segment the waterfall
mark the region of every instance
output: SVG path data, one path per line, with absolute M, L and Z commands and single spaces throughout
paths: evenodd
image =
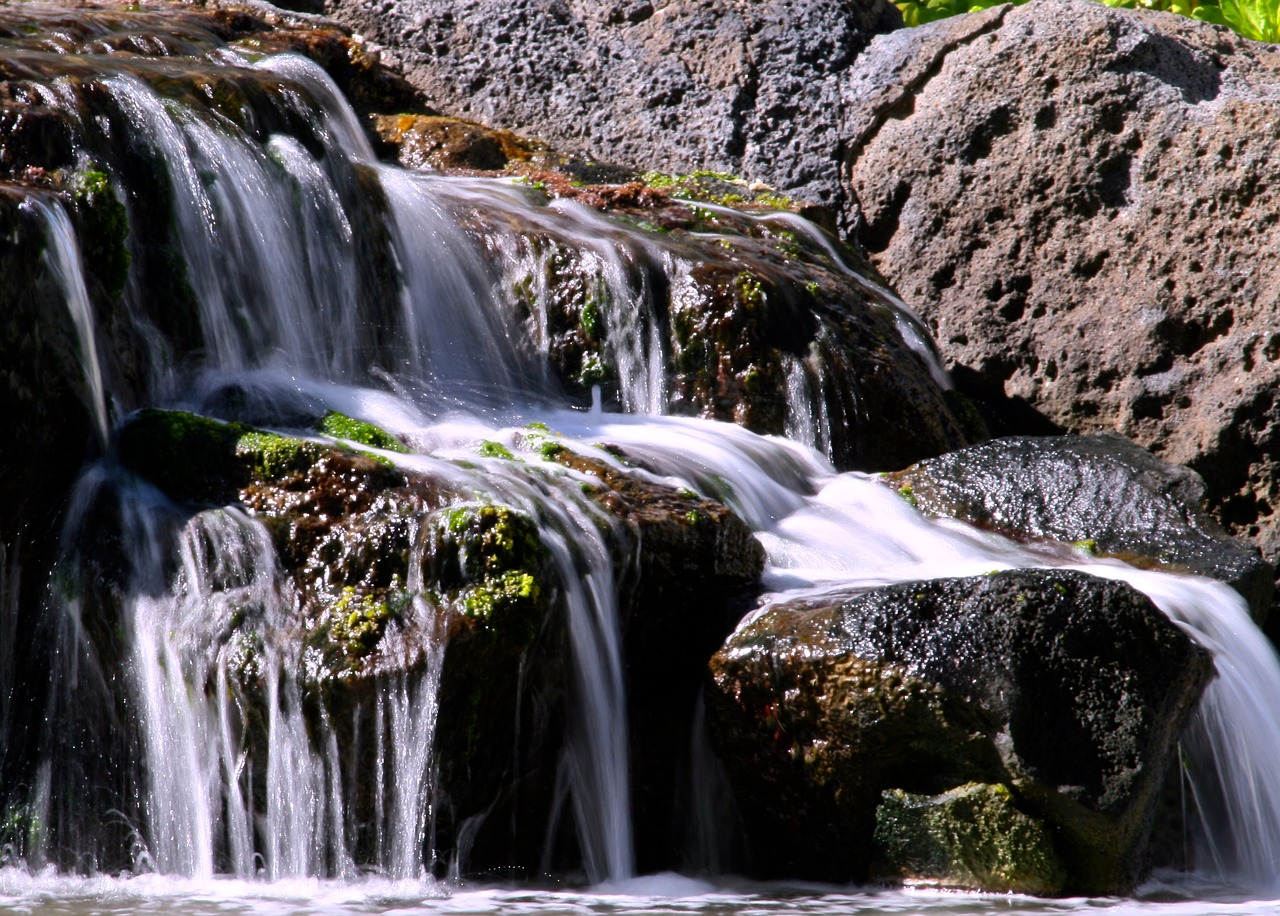
M 117 59 L 75 84 L 57 74 L 53 54 L 20 52 L 35 73 L 53 72 L 39 96 L 100 145 L 80 152 L 120 190 L 140 256 L 170 244 L 181 264 L 162 265 L 174 303 L 153 301 L 136 268 L 119 306 L 146 343 L 139 386 L 113 389 L 106 330 L 96 325 L 72 219 L 49 195 L 28 197 L 48 240 L 43 261 L 66 301 L 81 353 L 93 425 L 106 451 L 113 413 L 163 403 L 319 439 L 309 420 L 333 410 L 378 424 L 412 446 L 409 454 L 376 451 L 380 466 L 430 473 L 451 487 L 449 498 L 510 506 L 536 523 L 567 639 L 567 721 L 557 762 L 587 881 L 627 880 L 636 870 L 624 649 L 618 599 L 626 527 L 583 493 L 584 480 L 543 459 L 520 438 L 533 418 L 547 423 L 574 452 L 634 473 L 599 443 L 618 445 L 655 479 L 724 502 L 745 521 L 768 551 L 763 608 L 801 594 L 1048 563 L 1045 557 L 987 532 L 923 517 L 891 490 L 863 474 L 837 474 L 825 458 L 837 423 L 821 394 L 832 373 L 817 349 L 783 360 L 785 429 L 791 440 L 757 435 L 730 424 L 665 416 L 673 398 L 661 300 L 693 306 L 695 267 L 686 251 L 657 232 L 639 234 L 578 203 L 536 201 L 515 181 L 443 178 L 378 164 L 354 113 L 318 66 L 290 55 L 256 63 L 229 51 L 216 66 L 243 106 L 197 102 L 172 87 L 164 69 Z M 331 708 L 308 674 L 298 591 L 280 571 L 279 542 L 264 521 L 239 508 L 178 505 L 107 457 L 87 469 L 68 512 L 67 550 L 50 598 L 62 613 L 47 742 L 30 792 L 34 846 L 55 830 L 62 810 L 99 801 L 84 785 L 140 779 L 113 799 L 117 828 L 134 846 L 134 868 L 199 878 L 355 878 L 368 868 L 394 879 L 429 882 L 442 863 L 433 860 L 438 738 L 452 726 L 439 705 L 447 638 L 421 578 L 424 544 L 414 540 L 404 614 L 430 636 L 408 672 L 369 675 L 371 695 Z M 1252 883 L 1271 881 L 1280 847 L 1279 663 L 1233 592 L 1209 582 L 1093 562 L 1078 569 L 1128 580 L 1214 653 L 1218 669 L 1186 744 L 1193 788 L 1206 819 L 1204 845 L 1219 868 Z M 888 308 L 898 334 L 945 388 L 945 374 L 919 319 L 893 295 L 848 267 L 827 238 L 798 218 L 776 216 Z M 0 692 L 13 690 L 18 562 L 0 549 Z M 566 276 L 582 287 L 576 362 L 565 383 L 551 327 L 567 320 L 553 290 Z M 102 522 L 124 567 L 118 582 L 97 582 L 91 547 Z M 94 588 L 111 591 L 122 616 L 94 634 L 80 613 Z M 708 862 L 718 848 L 703 809 L 698 836 Z M 168 327 L 174 315 L 189 298 L 199 328 Z M 128 688 L 122 699 L 107 672 L 117 663 Z
M 62 290 L 76 333 L 82 355 L 90 409 L 100 448 L 105 448 L 109 437 L 109 420 L 105 385 L 97 343 L 92 308 L 84 281 L 79 249 L 71 222 L 60 202 L 32 196 L 23 203 L 37 213 L 46 226 L 49 244 L 44 254 L 52 275 Z

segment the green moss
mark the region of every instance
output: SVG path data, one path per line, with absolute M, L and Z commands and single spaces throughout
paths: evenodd
M 744 205 L 776 209 L 795 210 L 798 206 L 795 201 L 769 188 L 759 185 L 751 186 L 744 178 L 729 173 L 703 169 L 684 174 L 671 174 L 654 171 L 645 172 L 640 176 L 641 180 L 652 188 L 665 190 L 681 198 L 730 207 Z
M 582 306 L 579 319 L 581 327 L 588 337 L 594 340 L 598 340 L 603 326 L 600 306 L 594 297 L 589 297 Z
M 462 602 L 465 614 L 488 622 L 497 614 L 508 614 L 526 607 L 537 605 L 541 597 L 541 587 L 534 576 L 525 571 L 513 570 L 487 580 L 485 584 L 464 590 Z
M 1093 539 L 1084 539 L 1073 542 L 1072 546 L 1081 551 L 1092 556 L 1097 554 L 1097 542 Z
M 371 595 L 358 595 L 353 587 L 347 586 L 342 592 L 331 612 L 331 622 L 329 628 L 329 638 L 349 658 L 362 657 L 372 650 L 381 639 L 387 625 L 393 617 L 388 603 L 376 601 Z
M 907 502 L 914 507 L 918 507 L 918 502 L 914 492 L 913 488 L 910 484 L 906 484 L 897 489 L 897 493 Z
M 546 609 L 543 581 L 547 553 L 532 518 L 509 507 L 497 505 L 469 505 L 447 509 L 438 515 L 433 550 L 432 570 L 438 592 L 468 618 L 518 645 L 526 645 L 534 638 Z
M 330 410 L 319 423 L 319 430 L 327 435 L 359 443 L 374 448 L 401 453 L 407 453 L 408 449 L 399 439 L 377 426 Z
M 507 447 L 498 442 L 491 440 L 483 440 L 476 450 L 481 457 L 502 459 L 507 460 L 520 460 Z
M 749 311 L 756 310 L 763 305 L 765 298 L 763 285 L 759 278 L 752 274 L 744 271 L 738 274 L 734 279 L 734 286 L 739 302 Z
M 180 501 L 223 504 L 237 500 L 239 490 L 247 481 L 248 475 L 244 466 L 237 458 L 237 443 L 249 430 L 238 423 L 226 423 L 185 412 L 145 409 L 130 418 L 119 433 L 116 448 L 121 464 L 153 483 L 171 497 Z
M 1062 889 L 1067 873 L 1044 823 L 1019 811 L 1012 792 L 1007 786 L 971 783 L 930 798 L 894 789 L 884 792 L 877 813 L 873 842 L 885 870 L 900 877 L 951 887 L 971 888 L 995 892 L 1053 894 Z
M 273 433 L 256 430 L 251 430 L 243 434 L 237 441 L 235 451 L 237 456 L 247 462 L 254 476 L 267 480 L 277 480 L 292 473 L 306 470 L 320 455 L 320 447 L 302 440 Z
M 111 298 L 120 298 L 127 280 L 131 257 L 128 247 L 130 228 L 127 210 L 114 191 L 109 174 L 95 169 L 87 169 L 77 174 L 71 184 L 70 191 L 74 210 L 80 229 L 79 238 L 83 260 L 89 272 L 98 278 Z
M 583 387 L 599 384 L 607 379 L 609 374 L 607 367 L 603 362 L 598 353 L 590 352 L 584 352 L 582 356 L 582 362 L 577 381 Z

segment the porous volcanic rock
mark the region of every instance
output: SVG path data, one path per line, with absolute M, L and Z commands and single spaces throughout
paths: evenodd
M 1062 570 L 1021 570 L 967 578 L 898 584 L 857 594 L 795 601 L 775 607 L 731 637 L 711 661 L 707 703 L 708 727 L 717 753 L 724 762 L 745 824 L 753 873 L 845 881 L 867 878 L 877 811 L 886 789 L 931 796 L 973 782 L 1008 785 L 1020 810 L 1047 823 L 1067 872 L 1064 890 L 1070 893 L 1124 893 L 1139 879 L 1151 820 L 1174 745 L 1212 673 L 1212 660 L 1142 595 L 1126 584 Z
M 1083 0 L 1044 0 L 878 37 L 846 75 L 844 98 L 851 228 L 901 296 L 921 309 L 962 389 L 989 402 L 1030 408 L 1065 431 L 1111 429 L 1204 476 L 1209 501 L 1229 530 L 1255 539 L 1270 560 L 1280 552 L 1279 422 L 1280 336 L 1274 318 L 1280 299 L 1280 201 L 1272 177 L 1280 164 L 1280 58 L 1274 48 L 1179 16 L 1112 9 Z M 1016 416 L 1008 431 L 1029 430 Z
M 740 173 L 798 190 L 819 203 L 833 203 L 837 192 L 838 122 L 830 116 L 839 107 L 839 76 L 873 35 L 901 25 L 901 15 L 885 0 L 770 0 L 745 4 L 719 0 L 412 0 L 390 4 L 368 0 L 332 0 L 327 11 L 389 49 L 413 84 L 444 113 L 530 134 L 564 148 L 631 165 L 678 172 L 708 169 Z

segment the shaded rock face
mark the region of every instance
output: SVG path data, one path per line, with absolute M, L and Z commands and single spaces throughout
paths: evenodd
M 1056 540 L 1104 556 L 1114 556 L 1131 563 L 1193 573 L 1229 583 L 1248 601 L 1256 620 L 1264 621 L 1271 607 L 1274 571 L 1256 550 L 1228 537 L 1204 509 L 1204 482 L 1194 471 L 1167 463 L 1115 433 L 1100 433 L 1088 436 L 1014 437 L 994 440 L 928 460 L 885 478 L 926 513 L 958 519 L 1017 538 Z
M 1077 0 L 1052 0 L 899 32 L 877 39 L 846 75 L 846 110 L 860 112 L 848 132 L 847 177 L 854 233 L 898 292 L 923 311 L 962 390 L 1000 407 L 1011 431 L 1031 431 L 1018 416 L 1020 406 L 1038 411 L 1052 426 L 1071 431 L 1113 429 L 1202 475 L 1218 518 L 1234 533 L 1255 539 L 1270 560 L 1280 551 L 1277 407 L 1280 349 L 1273 318 L 1280 292 L 1275 186 L 1280 61 L 1272 48 L 1181 17 L 1113 10 Z
M 780 605 L 734 635 L 712 660 L 707 706 L 713 745 L 724 762 L 745 823 L 754 872 L 847 881 L 866 879 L 877 809 L 886 788 L 930 796 L 973 781 L 1009 785 L 1020 810 L 1048 825 L 1067 871 L 1067 892 L 1121 892 L 1132 887 L 1142 871 L 1142 849 L 1172 748 L 1212 672 L 1212 661 L 1144 597 L 1126 585 L 1065 571 L 1018 571 L 980 577 L 895 585 L 850 597 Z
M 875 34 L 901 25 L 901 15 L 885 0 L 776 0 L 746 4 L 701 0 L 595 2 L 591 0 L 520 0 L 516 2 L 421 0 L 389 6 L 362 0 L 337 0 L 326 5 L 330 14 L 393 50 L 408 79 L 443 112 L 527 133 L 565 148 L 583 151 L 606 160 L 683 173 L 706 168 L 745 174 L 803 192 L 818 203 L 833 203 L 837 194 L 836 154 L 839 137 L 830 114 L 839 104 L 838 75 Z
M 876 813 L 875 847 L 878 861 L 874 869 L 881 874 L 924 884 L 991 891 L 1052 895 L 1061 889 L 1066 871 L 1053 846 L 1052 837 L 1042 822 L 1019 811 L 1012 793 L 1006 786 L 971 783 L 932 797 L 886 789 Z

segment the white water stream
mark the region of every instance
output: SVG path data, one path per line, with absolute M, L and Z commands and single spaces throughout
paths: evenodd
M 541 461 L 517 433 L 528 421 L 543 421 L 579 451 L 612 462 L 594 443 L 615 442 L 676 483 L 725 502 L 751 526 L 768 551 L 767 584 L 776 600 L 807 591 L 1042 565 L 1046 558 L 988 533 L 925 518 L 873 478 L 835 473 L 816 450 L 830 435 L 804 373 L 792 367 L 788 428 L 801 442 L 756 436 L 732 425 L 663 417 L 667 388 L 652 296 L 614 239 L 618 226 L 574 203 L 533 206 L 513 184 L 438 179 L 377 164 L 352 114 L 317 68 L 293 57 L 262 65 L 294 86 L 287 97 L 319 127 L 324 155 L 282 134 L 260 143 L 199 111 L 173 103 L 127 72 L 106 74 L 99 85 L 132 125 L 131 141 L 167 163 L 177 234 L 205 339 L 204 373 L 180 385 L 164 372 L 156 403 L 197 406 L 230 382 L 271 402 L 332 409 L 381 425 L 415 446 L 394 460 L 447 475 L 538 520 L 568 613 L 575 708 L 563 765 L 589 876 L 599 894 L 463 890 L 428 879 L 433 740 L 438 728 L 438 654 L 418 682 L 397 682 L 377 701 L 373 783 L 378 877 L 361 877 L 353 853 L 335 721 L 309 734 L 294 673 L 303 662 L 278 645 L 264 646 L 267 703 L 265 785 L 254 785 L 245 743 L 249 724 L 228 682 L 234 658 L 203 652 L 237 613 L 284 620 L 297 598 L 281 585 L 270 540 L 258 522 L 232 507 L 176 519 L 165 501 L 142 484 L 121 490 L 135 562 L 122 626 L 146 765 L 137 861 L 162 876 L 79 879 L 12 866 L 0 869 L 0 905 L 26 912 L 399 912 L 605 912 L 663 909 L 678 912 L 754 913 L 778 908 L 806 912 L 1084 912 L 1095 902 L 730 886 L 634 877 L 621 650 L 613 575 L 599 511 L 570 487 L 552 501 L 507 460 L 476 458 L 480 442 L 499 441 L 531 466 Z M 1274 894 L 1280 850 L 1280 666 L 1234 592 L 1215 583 L 1080 559 L 1077 569 L 1132 582 L 1214 653 L 1218 668 L 1187 746 L 1193 786 L 1208 811 L 1202 842 L 1215 895 L 1241 888 Z M 576 240 L 596 277 L 626 415 L 548 407 L 546 314 L 533 309 L 534 347 L 517 335 L 507 290 L 547 254 L 500 234 L 481 245 L 462 227 L 467 211 L 484 206 Z M 381 188 L 400 296 L 380 332 L 389 344 L 374 354 L 351 249 L 358 239 L 351 194 L 363 179 Z M 50 268 L 63 284 L 85 355 L 93 410 L 105 436 L 110 420 L 89 307 L 61 210 L 41 204 L 51 238 Z M 1214 903 L 1102 902 L 1111 912 L 1263 912 L 1265 903 Z M 650 252 L 677 296 L 689 267 L 654 243 Z M 905 310 L 898 326 L 913 348 L 932 359 L 929 343 Z

